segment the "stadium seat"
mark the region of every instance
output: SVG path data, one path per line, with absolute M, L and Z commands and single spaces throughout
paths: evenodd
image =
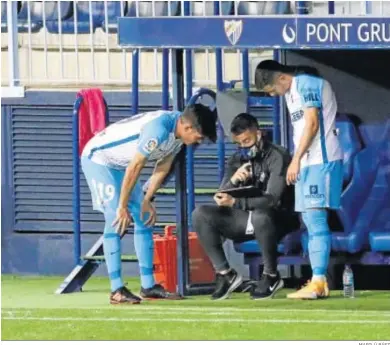
M 1 4 L 1 32 L 3 33 L 7 32 L 7 3 L 2 1 Z
M 383 163 L 383 167 L 381 171 L 380 170 L 382 180 L 380 181 L 382 185 L 387 185 L 387 195 L 384 203 L 382 211 L 376 219 L 373 225 L 374 230 L 369 234 L 369 240 L 370 246 L 372 251 L 379 252 L 390 252 L 390 224 L 389 220 L 390 210 L 390 142 L 390 119 L 387 123 L 383 137 L 384 143 L 383 149 L 381 152 L 381 162 Z M 378 184 L 378 189 L 380 186 Z
M 287 14 L 291 13 L 289 1 L 239 1 L 238 7 L 237 12 L 238 10 L 238 15 L 264 15 L 283 14 Z
M 169 5 L 167 1 L 130 1 L 129 7 L 126 16 L 135 17 L 137 16 L 137 5 L 138 7 L 138 16 L 143 17 L 161 16 L 165 16 L 169 15 L 168 6 L 170 6 L 170 15 L 174 16 L 179 14 L 180 7 L 178 1 L 171 1 Z
M 375 252 L 384 252 L 389 253 L 390 251 L 390 231 L 386 232 L 373 232 L 369 234 L 369 241 L 371 250 Z
M 365 11 L 360 1 L 335 1 L 334 6 L 336 15 L 352 15 L 356 16 L 363 15 Z M 303 1 L 307 4 L 307 8 L 309 9 L 308 13 L 315 16 L 325 16 L 329 14 L 328 5 L 329 1 Z M 371 1 L 371 14 L 377 16 L 381 16 L 386 17 L 390 15 L 390 3 L 387 1 Z M 291 3 L 296 3 L 299 1 L 291 1 Z
M 301 14 L 309 14 L 313 12 L 313 6 L 315 6 L 325 7 L 325 5 L 327 10 L 328 8 L 328 1 L 315 1 L 313 5 L 313 1 L 290 1 L 290 9 L 292 13 L 296 14 L 300 13 Z
M 249 253 L 253 254 L 256 253 L 261 254 L 261 249 L 259 245 L 258 244 L 257 240 L 250 240 L 252 241 L 240 242 L 235 242 L 234 245 L 235 250 L 240 253 Z M 278 253 L 284 253 L 284 244 L 279 242 L 278 247 Z
M 200 1 L 192 1 L 191 4 L 191 15 L 194 16 L 213 16 L 214 14 L 214 2 L 212 2 L 206 1 L 208 2 Z M 220 10 L 220 14 L 224 15 L 228 15 L 232 13 L 233 7 L 233 2 L 231 1 L 224 1 L 219 3 L 221 4 Z
M 107 23 L 105 17 L 102 24 L 103 25 L 101 25 L 104 31 L 106 31 L 110 33 L 116 33 L 117 31 L 117 21 L 118 17 L 125 16 L 127 13 L 128 9 L 128 5 L 127 1 L 108 1 L 107 3 L 106 1 L 107 7 Z
M 371 146 L 360 152 L 362 146 L 360 142 L 359 136 L 354 125 L 347 115 L 339 115 L 337 119 L 337 126 L 344 154 L 344 185 L 347 185 L 342 195 L 341 208 L 337 213 L 338 216 L 344 229 L 333 229 L 332 238 L 332 251 L 344 251 L 353 253 L 361 250 L 363 246 L 367 244 L 367 233 L 370 228 L 364 225 L 364 218 L 360 219 L 359 216 L 363 211 L 367 212 L 367 220 L 371 214 L 377 213 L 379 209 L 375 205 L 377 204 L 367 201 L 380 196 L 375 195 L 376 191 L 372 189 L 376 179 L 379 162 L 376 151 L 377 147 Z M 308 235 L 305 231 L 302 236 L 302 247 L 307 253 Z
M 357 130 L 355 126 L 348 116 L 344 115 L 338 115 L 336 126 L 339 131 L 339 137 L 343 151 L 343 158 L 344 180 L 344 186 L 350 181 L 352 177 L 353 163 L 353 159 L 358 152 L 362 149 L 362 144 L 361 144 Z
M 24 32 L 30 32 L 34 33 L 39 31 L 42 27 L 42 22 L 43 2 L 29 1 L 24 1 L 21 6 L 21 8 L 18 14 L 18 31 L 23 33 Z M 29 15 L 30 17 L 30 23 L 29 20 Z
M 362 211 L 364 216 L 357 226 L 365 233 L 365 242 L 367 242 L 367 238 L 366 234 L 369 233 L 368 243 L 371 240 L 370 244 L 372 244 L 371 248 L 375 251 L 384 251 L 385 247 L 390 252 L 390 248 L 388 240 L 389 236 L 385 235 L 390 233 L 390 224 L 389 220 L 390 210 L 390 157 L 385 161 L 384 156 L 379 156 L 380 161 L 376 178 L 370 195 L 367 200 L 367 206 Z M 387 149 L 385 153 L 389 154 L 388 148 L 384 145 L 381 150 Z M 374 208 L 374 214 L 372 214 Z
M 35 32 L 40 31 L 41 27 L 50 25 L 51 22 L 58 22 L 58 18 L 62 18 L 60 19 L 63 20 L 71 15 L 72 11 L 71 2 L 69 1 L 64 1 L 58 2 L 54 1 L 38 2 L 36 1 L 32 2 L 28 5 L 26 0 L 22 5 L 18 17 L 18 28 L 19 32 L 29 32 L 28 14 L 30 10 L 31 26 L 31 32 Z
M 277 249 L 279 254 L 286 255 L 292 254 L 298 252 L 300 249 L 300 243 L 302 234 L 302 230 L 298 230 L 293 232 L 292 232 L 283 237 L 279 244 Z M 234 247 L 237 252 L 247 254 L 261 254 L 261 249 L 258 244 L 257 240 L 250 240 L 252 241 L 240 242 L 235 242 Z
M 345 228 L 343 233 L 334 233 L 332 237 L 332 249 L 336 251 L 346 251 L 350 253 L 355 253 L 368 248 L 368 236 L 370 232 L 378 227 L 380 228 L 384 226 L 384 224 L 377 221 L 386 203 L 389 199 L 389 186 L 387 182 L 384 178 L 384 166 L 382 162 L 379 162 L 376 168 L 375 179 L 368 195 L 364 198 L 364 202 L 357 215 L 352 231 L 346 233 Z M 356 200 L 352 205 L 357 206 Z M 355 185 L 354 188 L 359 188 L 359 185 Z M 351 202 L 353 198 L 349 198 L 349 202 Z
M 60 4 L 66 9 L 70 9 L 70 15 L 64 16 L 61 9 L 61 24 L 57 17 L 46 23 L 47 30 L 51 33 L 57 33 L 61 32 L 64 34 L 74 34 L 76 31 L 80 34 L 87 34 L 96 30 L 96 28 L 101 26 L 105 18 L 104 9 L 104 1 L 88 1 L 68 2 L 66 1 L 64 5 Z M 91 11 L 89 10 L 91 5 Z
M 4 33 L 8 32 L 7 15 L 7 1 L 1 1 L 1 32 Z M 22 7 L 22 2 L 20 1 L 15 1 L 17 4 L 17 16 L 20 12 Z
M 389 140 L 388 134 L 390 129 L 390 115 L 386 115 L 389 119 L 384 124 L 380 122 L 373 123 L 367 124 L 363 124 L 359 126 L 359 131 L 362 139 L 365 146 L 369 146 L 376 143 L 386 140 L 386 136 L 387 136 L 387 140 Z
M 390 210 L 390 203 L 387 201 L 385 205 L 387 204 L 376 218 L 371 228 L 371 231 L 369 235 L 369 241 L 370 247 L 373 252 L 381 252 L 390 253 L 390 224 L 389 220 Z M 388 191 L 387 200 L 390 200 L 390 186 L 389 177 L 387 178 L 388 186 Z M 388 165 L 386 170 L 390 176 L 390 165 Z
M 338 252 L 356 253 L 368 247 L 368 240 L 369 234 L 372 230 L 382 226 L 388 221 L 383 218 L 384 222 L 375 224 L 380 214 L 387 206 L 390 195 L 389 185 L 387 176 L 390 165 L 385 161 L 380 153 L 385 150 L 385 142 L 382 143 L 368 147 L 357 154 L 354 161 L 352 180 L 343 192 L 341 200 L 341 207 L 337 213 L 344 228 L 343 232 L 332 232 L 332 250 Z M 302 246 L 307 253 L 308 238 L 307 231 L 302 236 Z
M 377 212 L 379 206 L 374 203 L 371 203 L 370 196 L 377 174 L 379 163 L 376 153 L 378 147 L 372 146 L 363 150 L 357 154 L 354 161 L 353 176 L 350 183 L 342 194 L 341 207 L 338 214 L 344 228 L 343 232 L 332 233 L 332 250 L 337 251 L 341 251 L 353 253 L 360 251 L 365 243 L 365 235 L 369 230 L 369 218 Z

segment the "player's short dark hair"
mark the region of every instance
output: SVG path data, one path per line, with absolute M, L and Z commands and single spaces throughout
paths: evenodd
M 257 89 L 262 90 L 267 86 L 272 86 L 277 76 L 283 73 L 287 73 L 286 66 L 281 64 L 274 60 L 264 60 L 257 65 L 255 72 L 255 84 Z
M 320 76 L 320 75 L 317 69 L 311 66 L 306 66 L 302 65 L 298 66 L 289 66 L 281 64 L 274 60 L 264 60 L 257 65 L 255 72 L 255 84 L 257 89 L 262 90 L 267 86 L 271 86 L 274 84 L 276 77 L 282 73 L 287 74 L 296 75 L 303 74 L 307 74 L 315 76 Z
M 217 114 L 216 110 L 212 110 L 208 107 L 204 105 L 196 103 L 198 104 L 191 105 L 186 107 L 182 115 L 183 119 L 190 122 L 192 126 L 199 130 L 199 132 L 213 142 L 215 142 L 217 138 Z
M 258 122 L 256 118 L 250 114 L 246 113 L 241 113 L 234 118 L 231 124 L 230 129 L 231 133 L 235 135 L 239 135 L 248 130 L 255 130 L 259 129 L 259 127 Z

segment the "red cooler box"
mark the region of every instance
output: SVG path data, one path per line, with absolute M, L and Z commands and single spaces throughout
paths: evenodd
M 168 292 L 176 292 L 177 280 L 177 262 L 176 239 L 176 235 L 173 234 L 177 226 L 167 226 L 164 231 L 164 235 L 154 235 L 154 276 L 157 283 L 162 285 Z M 196 233 L 190 232 L 189 235 L 190 279 L 190 284 L 202 284 L 215 282 L 215 273 L 211 263 L 198 240 Z

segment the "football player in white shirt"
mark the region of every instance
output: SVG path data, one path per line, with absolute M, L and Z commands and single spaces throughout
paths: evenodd
M 200 103 L 186 108 L 183 113 L 175 111 L 157 111 L 140 114 L 110 125 L 91 139 L 84 148 L 81 159 L 82 168 L 92 195 L 94 209 L 104 213 L 105 223 L 103 244 L 105 259 L 111 285 L 110 304 L 137 304 L 142 300 L 124 286 L 121 275 L 121 247 L 120 238 L 133 218 L 134 226 L 134 242 L 140 270 L 141 284 L 141 297 L 146 298 L 178 299 L 180 296 L 166 292 L 162 286 L 155 283 L 153 275 L 153 228 L 156 218 L 156 212 L 152 202 L 152 198 L 163 182 L 170 170 L 175 156 L 183 145 L 200 144 L 206 137 L 215 142 L 216 136 L 216 113 Z M 149 180 L 148 188 L 145 195 L 138 180 L 142 169 L 148 161 L 156 161 L 156 166 L 153 174 Z
M 327 219 L 327 209 L 339 209 L 342 189 L 342 152 L 336 128 L 336 119 L 337 105 L 334 93 L 329 82 L 318 76 L 315 69 L 309 68 L 309 73 L 304 69 L 282 65 L 273 60 L 267 60 L 262 62 L 257 66 L 255 74 L 255 83 L 257 88 L 273 96 L 285 96 L 293 128 L 293 135 L 295 150 L 292 161 L 288 169 L 286 178 L 288 184 L 295 184 L 296 211 L 302 213 L 302 218 L 308 230 L 309 238 L 309 257 L 313 273 L 312 281 L 297 292 L 289 294 L 287 298 L 304 299 L 313 299 L 329 297 L 329 290 L 325 275 L 327 270 L 331 247 L 331 235 Z

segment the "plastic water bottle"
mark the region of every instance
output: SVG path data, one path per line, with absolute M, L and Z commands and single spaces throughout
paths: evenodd
M 343 273 L 343 293 L 345 298 L 354 298 L 354 279 L 353 272 L 350 266 L 351 265 L 345 265 L 345 267 Z

